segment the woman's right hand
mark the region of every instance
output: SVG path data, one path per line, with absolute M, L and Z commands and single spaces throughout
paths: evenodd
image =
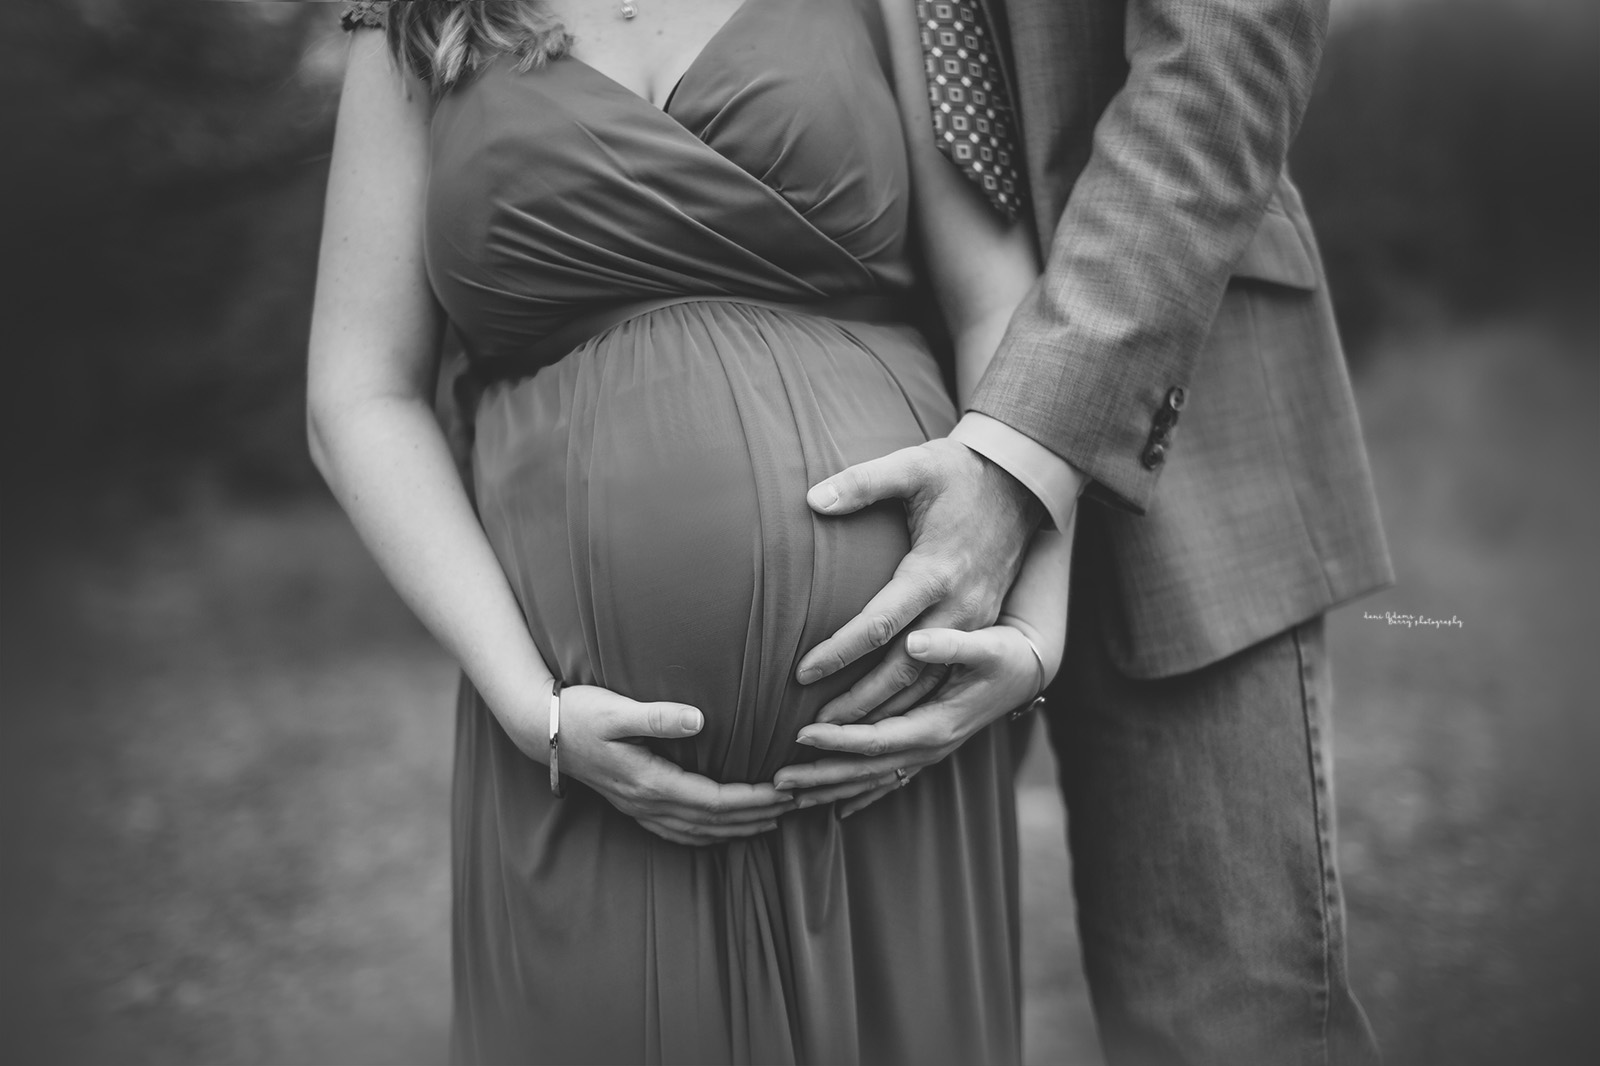
M 923 629 L 909 635 L 908 650 L 918 661 L 955 667 L 936 696 L 909 711 L 869 724 L 812 723 L 801 730 L 796 741 L 830 754 L 823 758 L 782 768 L 774 783 L 796 794 L 801 806 L 839 802 L 839 817 L 845 818 L 907 783 L 923 769 L 944 760 L 978 732 L 1011 711 L 1025 707 L 1044 690 L 1059 665 L 1060 644 L 1052 648 L 1038 628 L 1014 616 L 1001 624 L 970 633 L 946 628 Z M 1029 647 L 1044 644 L 1052 664 L 1048 667 Z
M 679 739 L 697 735 L 705 722 L 700 710 L 679 703 L 642 703 L 596 686 L 563 687 L 559 749 L 560 771 L 597 791 L 618 810 L 634 819 L 646 830 L 675 843 L 700 846 L 756 835 L 775 828 L 778 816 L 795 808 L 794 798 L 770 785 L 723 784 L 685 770 L 650 750 L 640 741 L 645 738 Z M 548 765 L 548 687 L 539 701 L 517 714 L 496 716 L 524 755 Z

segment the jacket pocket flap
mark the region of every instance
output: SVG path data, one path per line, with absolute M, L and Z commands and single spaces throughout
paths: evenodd
M 1294 222 L 1274 205 L 1263 217 L 1261 224 L 1232 273 L 1232 277 L 1252 279 L 1305 290 L 1313 290 L 1319 287 L 1320 279 L 1311 255 Z

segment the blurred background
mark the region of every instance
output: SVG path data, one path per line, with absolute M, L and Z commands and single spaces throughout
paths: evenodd
M 19 1062 L 416 1062 L 441 1060 L 448 1023 L 447 812 L 453 668 L 389 593 L 308 464 L 303 436 L 302 369 L 331 124 L 344 51 L 328 4 L 58 0 L 0 5 L 0 239 L 6 358 L 0 415 L 0 1056 Z M 1589 0 L 1344 0 L 1292 165 L 1317 225 L 1340 311 L 1400 579 L 1396 588 L 1335 615 L 1339 813 L 1354 977 L 1393 1064 L 1600 1063 L 1599 718 L 1595 713 L 1600 373 L 1600 7 Z M 1038 744 L 1019 784 L 1025 848 L 1029 1061 L 1098 1062 L 1072 930 L 1060 807 L 1048 756 Z M 1366 616 L 1392 612 L 1460 620 L 1450 628 L 1409 628 Z

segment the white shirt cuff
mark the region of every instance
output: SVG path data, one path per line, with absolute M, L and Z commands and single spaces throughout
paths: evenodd
M 998 465 L 1030 490 L 1042 503 L 1055 528 L 1062 530 L 1088 480 L 1064 459 L 1026 435 L 1001 421 L 977 412 L 966 412 L 948 436 L 957 441 Z

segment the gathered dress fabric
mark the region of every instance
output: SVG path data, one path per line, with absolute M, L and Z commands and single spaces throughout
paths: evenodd
M 956 415 L 925 336 L 907 322 L 826 314 L 849 297 L 906 297 L 914 288 L 907 161 L 876 0 L 745 0 L 659 108 L 574 57 L 524 72 L 501 60 L 441 98 L 433 116 L 425 249 L 430 281 L 475 367 L 516 365 L 571 323 L 610 307 L 659 302 L 510 375 L 493 374 L 474 402 L 473 487 L 481 520 L 547 663 L 569 685 L 599 685 L 640 701 L 679 700 L 705 712 L 701 734 L 654 748 L 686 769 L 725 782 L 769 782 L 780 767 L 816 755 L 794 739 L 824 703 L 866 673 L 872 659 L 810 687 L 793 680 L 801 655 L 853 616 L 888 579 L 909 545 L 903 510 L 895 503 L 843 518 L 814 517 L 804 500 L 807 487 L 848 465 L 947 433 Z M 992 727 L 870 808 L 843 821 L 831 804 L 785 815 L 774 832 L 699 849 L 660 840 L 576 781 L 555 799 L 544 767 L 521 754 L 465 681 L 458 706 L 453 807 L 453 1057 L 457 1062 L 776 1063 L 1011 1063 L 1021 1056 L 1016 832 L 1007 730 Z

